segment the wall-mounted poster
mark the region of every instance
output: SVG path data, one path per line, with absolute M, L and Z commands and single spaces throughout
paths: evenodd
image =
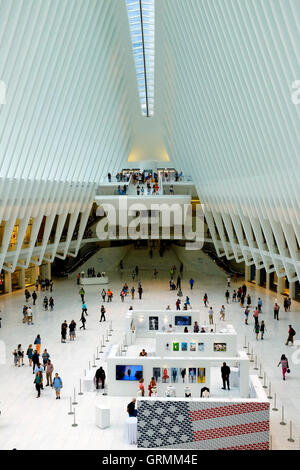
M 154 367 L 153 370 L 153 377 L 154 377 L 156 382 L 159 383 L 161 378 L 161 371 L 160 367 Z
M 205 348 L 204 347 L 204 343 L 198 343 L 198 350 L 199 352 L 203 352 Z
M 173 351 L 179 351 L 179 343 L 177 342 L 173 342 Z
M 188 343 L 186 342 L 182 342 L 181 345 L 181 350 L 183 351 L 187 351 L 188 347 Z
M 116 365 L 116 380 L 136 381 L 140 380 L 143 376 L 143 367 L 139 365 Z
M 185 383 L 186 379 L 186 368 L 180 368 L 180 372 L 181 380 L 182 383 Z
M 191 342 L 190 345 L 190 351 L 194 352 L 195 350 L 196 352 L 196 343 L 195 342 Z
M 177 383 L 178 381 L 178 368 L 171 368 L 171 382 L 173 383 Z
M 168 368 L 162 368 L 162 383 L 169 383 L 170 375 L 169 377 L 169 372 Z
M 205 383 L 205 368 L 198 368 L 198 372 L 197 381 L 199 383 Z
M 157 331 L 159 328 L 159 320 L 158 316 L 150 316 L 149 319 L 149 330 L 152 331 Z
M 214 351 L 217 352 L 226 352 L 227 348 L 227 344 L 225 343 L 214 343 Z
M 196 383 L 196 368 L 189 368 L 189 383 Z

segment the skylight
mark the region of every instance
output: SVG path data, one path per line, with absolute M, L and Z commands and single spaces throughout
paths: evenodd
M 146 117 L 152 117 L 154 109 L 154 4 L 155 0 L 126 0 L 134 57 L 135 62 L 138 88 L 139 96 L 141 104 L 142 114 Z

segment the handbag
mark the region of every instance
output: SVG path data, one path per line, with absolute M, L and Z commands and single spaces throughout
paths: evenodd
M 289 368 L 287 369 L 287 373 L 290 373 L 291 372 Z

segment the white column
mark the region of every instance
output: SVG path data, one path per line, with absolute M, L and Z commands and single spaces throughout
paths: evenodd
M 270 289 L 270 273 L 266 273 L 266 289 Z
M 5 293 L 9 293 L 12 292 L 12 286 L 11 273 L 7 271 L 5 271 Z
M 46 278 L 50 280 L 51 278 L 51 263 L 49 262 L 47 262 L 47 274 Z
M 292 282 L 290 282 L 289 287 L 289 296 L 292 298 L 290 299 L 295 299 L 295 282 L 290 283 Z
M 245 263 L 245 281 L 248 282 L 250 281 L 251 271 L 251 267 L 246 265 Z
M 260 283 L 260 270 L 256 268 L 255 277 L 255 281 L 256 285 L 258 285 L 259 287 Z
M 285 288 L 285 277 L 281 277 L 279 278 L 278 276 L 277 292 L 278 294 L 282 294 L 284 292 Z
M 20 289 L 24 289 L 25 287 L 25 268 L 21 268 L 20 275 L 20 286 L 19 284 Z
M 241 351 L 238 353 L 242 360 L 240 360 L 240 397 L 243 398 L 248 398 L 249 396 L 249 361 L 248 357 L 244 351 Z

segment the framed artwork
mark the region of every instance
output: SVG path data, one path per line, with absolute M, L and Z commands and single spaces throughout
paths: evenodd
M 186 382 L 186 368 L 180 368 L 180 372 L 181 382 L 184 383 Z
M 168 368 L 162 368 L 162 383 L 169 383 L 170 379 L 170 374 Z
M 160 367 L 154 367 L 153 370 L 153 377 L 154 377 L 156 382 L 159 383 L 161 380 L 161 371 Z
M 191 352 L 195 352 L 196 350 L 196 343 L 195 342 L 191 342 L 190 345 L 190 350 Z
M 188 343 L 186 342 L 182 342 L 181 345 L 181 350 L 183 351 L 187 351 L 188 349 Z
M 152 331 L 157 331 L 159 328 L 159 320 L 158 316 L 150 316 L 149 319 L 149 330 Z
M 178 368 L 171 368 L 171 382 L 174 383 L 178 383 L 178 372 L 179 374 Z
M 197 381 L 197 383 L 205 383 L 205 368 L 198 368 Z
M 226 352 L 227 350 L 227 344 L 225 343 L 214 343 L 214 351 L 217 352 Z
M 189 368 L 189 383 L 196 383 L 196 368 Z
M 173 342 L 173 351 L 179 351 L 179 343 L 177 342 Z
M 203 352 L 205 350 L 204 343 L 198 343 L 198 350 L 199 352 Z

